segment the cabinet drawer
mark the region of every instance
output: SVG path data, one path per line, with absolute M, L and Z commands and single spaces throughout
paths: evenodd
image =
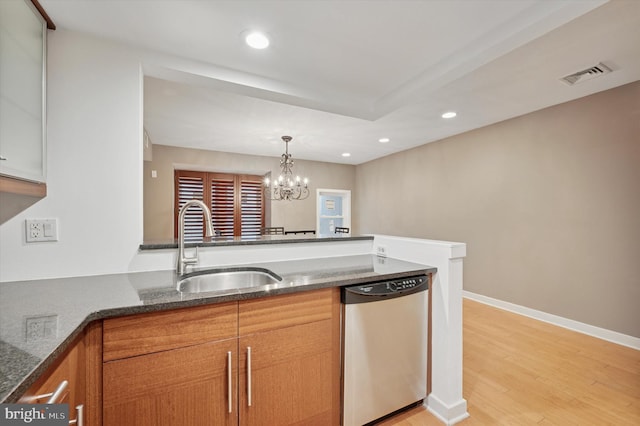
M 133 315 L 105 320 L 103 326 L 103 362 L 189 346 L 197 344 L 236 337 L 238 326 L 238 306 L 237 301 L 221 304 L 186 308 L 175 310 Z
M 244 335 L 314 322 L 332 318 L 332 294 L 333 288 L 319 290 L 244 301 L 239 302 L 239 335 Z

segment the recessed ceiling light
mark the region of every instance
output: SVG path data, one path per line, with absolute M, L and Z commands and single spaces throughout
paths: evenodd
M 251 47 L 257 49 L 263 49 L 269 46 L 269 39 L 263 34 L 259 32 L 251 32 L 245 36 L 245 42 Z
M 346 152 L 341 154 L 343 155 L 341 156 L 346 157 L 350 157 L 351 155 L 350 153 Z
M 457 113 L 452 111 L 450 111 L 442 114 L 442 118 L 449 119 L 449 118 L 453 118 L 457 116 Z
M 380 138 L 379 141 L 381 143 L 387 143 L 391 140 L 388 138 Z

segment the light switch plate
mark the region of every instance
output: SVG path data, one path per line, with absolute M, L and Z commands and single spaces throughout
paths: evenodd
M 57 219 L 28 219 L 25 221 L 26 241 L 27 243 L 38 242 L 43 242 L 58 241 Z

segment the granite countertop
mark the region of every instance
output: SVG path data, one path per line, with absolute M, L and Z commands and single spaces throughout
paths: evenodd
M 281 282 L 262 287 L 195 294 L 187 294 L 177 291 L 178 278 L 174 270 L 0 283 L 0 389 L 0 402 L 15 402 L 84 329 L 87 324 L 95 320 L 124 315 L 246 299 L 382 280 L 436 272 L 436 268 L 389 258 L 383 258 L 372 255 L 354 255 L 278 262 L 258 263 L 249 266 L 269 269 L 283 278 Z
M 287 235 L 268 235 L 244 237 L 218 237 L 208 238 L 199 242 L 189 242 L 185 243 L 185 247 L 208 247 L 225 246 L 248 245 L 280 244 L 301 243 L 312 243 L 332 241 L 350 241 L 373 240 L 373 236 L 361 235 L 353 236 L 349 234 L 330 234 L 326 235 L 306 234 L 289 234 Z M 176 240 L 167 240 L 165 241 L 146 241 L 138 247 L 141 250 L 176 249 L 178 245 Z

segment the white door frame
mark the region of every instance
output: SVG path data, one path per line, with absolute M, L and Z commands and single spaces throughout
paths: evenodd
M 339 196 L 343 198 L 342 208 L 343 226 L 351 229 L 351 190 L 334 189 L 318 188 L 316 191 L 316 232 L 319 236 L 320 230 L 320 195 L 330 195 Z

